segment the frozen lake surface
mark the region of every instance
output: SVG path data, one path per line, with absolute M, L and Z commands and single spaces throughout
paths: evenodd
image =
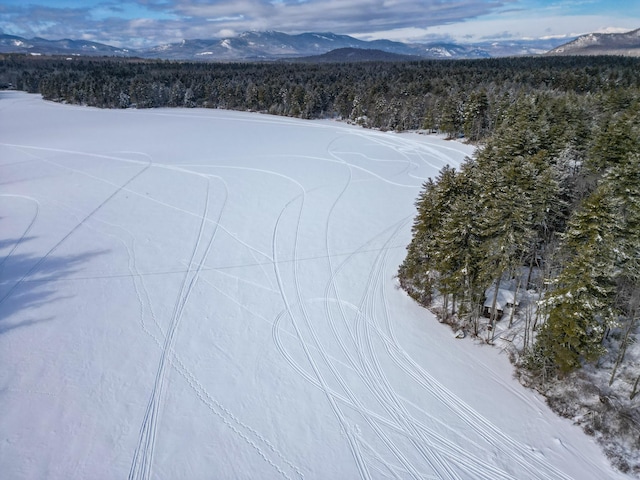
M 432 136 L 378 132 L 329 121 L 311 121 L 219 110 L 107 110 L 55 104 L 20 92 L 0 92 L 0 427 L 0 470 L 6 479 L 210 479 L 626 479 L 612 469 L 592 439 L 548 409 L 542 398 L 513 381 L 509 360 L 495 349 L 459 339 L 397 288 L 394 276 L 410 239 L 415 201 L 423 182 L 446 164 L 457 166 L 473 149 Z

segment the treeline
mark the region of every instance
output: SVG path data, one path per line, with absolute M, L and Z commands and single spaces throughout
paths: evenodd
M 337 118 L 374 128 L 398 130 L 425 129 L 480 144 L 475 156 L 458 169 L 444 168 L 436 179 L 427 180 L 416 204 L 418 211 L 406 259 L 398 270 L 401 284 L 415 299 L 428 306 L 436 295 L 444 301 L 444 315 L 455 317 L 478 335 L 485 294 L 492 285 L 496 297 L 503 282 L 521 279 L 515 291 L 537 290 L 540 308 L 525 329 L 524 348 L 529 367 L 545 375 L 570 371 L 603 355 L 603 341 L 613 327 L 619 331 L 621 360 L 638 321 L 640 258 L 640 164 L 640 59 L 617 57 L 543 57 L 387 63 L 323 64 L 271 63 L 189 63 L 122 59 L 44 58 L 8 54 L 0 59 L 0 83 L 40 94 L 50 100 L 108 108 L 198 107 L 246 110 L 304 118 Z
M 640 471 L 637 402 L 640 385 L 636 339 L 640 312 L 640 59 L 617 57 L 547 57 L 389 63 L 323 64 L 254 63 L 250 64 L 183 63 L 124 59 L 62 59 L 0 54 L 0 85 L 41 94 L 48 100 L 110 108 L 197 107 L 246 110 L 304 118 L 336 118 L 386 130 L 424 129 L 478 144 L 477 152 L 457 169 L 447 167 L 425 182 L 418 199 L 412 239 L 398 273 L 401 286 L 422 305 L 437 307 L 442 318 L 475 335 L 494 340 L 501 287 L 508 286 L 515 302 L 526 299 L 518 315 L 508 319 L 524 336 L 518 340 L 520 364 L 528 382 L 545 392 L 557 411 L 572 418 L 582 417 L 585 430 L 599 435 L 607 453 L 623 471 Z M 609 386 L 602 386 L 602 370 L 582 369 L 579 375 L 565 375 L 598 360 L 604 363 Z M 578 385 L 586 385 L 582 397 L 572 396 Z
M 637 93 L 640 85 L 637 59 L 604 57 L 548 57 L 445 61 L 381 62 L 346 64 L 248 63 L 193 63 L 120 59 L 52 58 L 6 55 L 0 62 L 0 83 L 10 83 L 20 90 L 40 93 L 49 100 L 107 108 L 199 107 L 246 110 L 304 118 L 338 118 L 385 130 L 427 129 L 454 137 L 464 137 L 474 142 L 486 139 L 503 119 L 506 110 L 518 96 L 543 92 L 583 96 L 599 92 L 623 91 Z
M 534 290 L 538 301 L 535 315 L 525 315 L 523 357 L 528 368 L 542 379 L 579 369 L 585 362 L 596 362 L 605 352 L 604 341 L 612 330 L 617 331 L 617 359 L 611 375 L 611 383 L 638 326 L 640 299 L 640 97 L 636 87 L 596 88 L 587 92 L 519 92 L 496 122 L 492 135 L 458 171 L 446 166 L 435 179 L 427 180 L 416 203 L 418 212 L 413 227 L 413 237 L 398 275 L 402 286 L 418 301 L 429 306 L 436 295 L 442 303 L 442 315 L 451 317 L 478 335 L 483 306 L 488 306 L 487 337 L 491 341 L 497 313 L 496 302 L 500 286 L 508 282 L 515 294 Z M 637 392 L 637 380 L 632 395 Z

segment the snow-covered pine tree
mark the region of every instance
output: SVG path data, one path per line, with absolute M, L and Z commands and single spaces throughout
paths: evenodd
M 480 262 L 478 223 L 479 214 L 478 187 L 475 161 L 468 160 L 457 174 L 450 188 L 448 212 L 441 222 L 441 227 L 434 234 L 436 249 L 434 257 L 434 267 L 438 273 L 437 290 L 443 295 L 445 315 L 449 312 L 449 297 L 451 297 L 450 314 L 455 314 L 458 306 L 458 316 L 471 322 L 474 326 L 474 331 L 477 335 L 479 309 L 484 291 L 478 281 Z
M 611 191 L 616 205 L 617 215 L 621 223 L 621 234 L 618 247 L 620 254 L 617 281 L 616 303 L 621 313 L 619 319 L 622 332 L 618 352 L 613 370 L 611 374 L 609 385 L 613 383 L 619 366 L 624 360 L 627 348 L 634 339 L 634 332 L 640 320 L 640 154 L 630 154 L 621 162 L 610 169 L 604 177 L 603 182 Z
M 413 237 L 407 249 L 407 255 L 399 268 L 398 277 L 401 285 L 415 300 L 424 305 L 430 305 L 436 278 L 435 259 L 438 249 L 436 242 L 437 234 L 440 230 L 445 217 L 450 213 L 452 198 L 455 191 L 455 184 L 456 170 L 447 165 L 440 172 L 435 181 L 430 178 L 425 182 L 416 202 L 417 213 L 412 228 Z
M 595 361 L 604 353 L 602 342 L 605 331 L 617 317 L 615 305 L 616 267 L 618 256 L 617 240 L 620 234 L 620 227 L 611 190 L 603 185 L 584 201 L 582 207 L 575 212 L 564 235 L 565 266 L 555 280 L 555 289 L 543 300 L 549 309 L 549 315 L 537 338 L 537 349 L 542 361 L 549 360 L 564 374 L 581 367 L 583 361 Z

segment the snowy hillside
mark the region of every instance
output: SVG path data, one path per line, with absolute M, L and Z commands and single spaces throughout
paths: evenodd
M 632 31 L 624 33 L 592 33 L 581 36 L 565 44 L 559 46 L 549 51 L 548 54 L 553 55 L 613 55 L 632 56 L 636 57 L 640 56 L 640 28 Z
M 397 288 L 393 278 L 410 238 L 415 200 L 423 181 L 448 163 L 456 167 L 472 148 L 427 135 L 382 133 L 328 121 L 310 121 L 218 110 L 102 110 L 49 103 L 34 95 L 0 91 L 0 449 L 0 473 L 7 479 L 174 479 L 620 479 L 590 436 L 549 410 L 540 396 L 523 388 L 512 377 L 512 367 L 499 350 L 459 339 Z

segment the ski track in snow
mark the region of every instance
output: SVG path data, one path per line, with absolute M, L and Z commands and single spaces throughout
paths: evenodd
M 335 132 L 324 154 L 264 153 L 254 167 L 217 159 L 161 163 L 145 150 L 124 149 L 104 153 L 7 142 L 0 145 L 61 170 L 82 176 L 105 187 L 109 193 L 84 210 L 56 199 L 47 200 L 58 208 L 71 213 L 78 219 L 46 248 L 41 257 L 14 278 L 1 282 L 8 286 L 0 298 L 0 306 L 35 275 L 46 260 L 83 227 L 111 239 L 123 253 L 122 272 L 87 274 L 52 280 L 58 282 L 119 279 L 129 283 L 136 307 L 134 328 L 151 344 L 145 398 L 127 399 L 138 405 L 137 431 L 128 458 L 128 480 L 160 479 L 159 450 L 170 420 L 162 417 L 167 401 L 181 385 L 209 417 L 235 438 L 264 478 L 316 478 L 297 451 L 275 437 L 274 430 L 252 423 L 238 406 L 229 404 L 194 360 L 198 352 L 179 351 L 177 343 L 182 331 L 202 320 L 191 314 L 190 305 L 206 294 L 245 313 L 269 332 L 269 346 L 281 363 L 282 375 L 289 373 L 318 396 L 318 406 L 329 414 L 326 428 L 334 428 L 351 463 L 349 470 L 362 480 L 383 479 L 505 480 L 510 479 L 570 480 L 570 476 L 547 461 L 541 452 L 506 433 L 439 381 L 427 367 L 404 348 L 391 304 L 390 280 L 396 268 L 389 256 L 404 244 L 413 216 L 397 215 L 369 230 L 346 248 L 336 241 L 352 203 L 349 194 L 360 195 L 360 188 L 418 190 L 420 183 L 447 164 L 458 168 L 460 151 L 448 146 L 423 144 L 401 135 L 338 128 L 330 124 L 308 123 L 306 127 Z M 188 219 L 193 228 L 180 233 L 186 249 L 183 259 L 176 253 L 171 269 L 145 272 L 139 261 L 145 246 L 134 225 L 116 223 L 98 215 L 121 193 Z M 281 191 L 280 204 L 274 204 L 265 246 L 234 231 L 229 212 L 231 199 L 248 193 L 232 189 L 226 175 L 242 178 L 246 172 L 248 182 L 260 177 Z M 0 192 L 0 201 L 31 203 L 31 216 L 25 219 L 0 262 L 0 273 L 36 228 L 45 205 L 37 195 Z M 185 175 L 195 208 L 156 193 L 154 197 L 143 193 L 148 172 Z M 118 180 L 67 163 L 66 156 L 117 164 L 132 169 Z M 273 317 L 222 286 L 226 280 L 277 301 Z M 261 116 L 245 117 L 221 112 L 239 125 L 300 126 L 299 120 Z M 207 122 L 212 118 L 206 112 L 135 111 L 132 115 Z M 161 302 L 149 282 L 150 277 L 165 276 L 175 294 L 167 301 L 170 311 L 163 319 Z M 324 184 L 313 183 L 314 179 L 278 166 L 278 161 L 302 162 L 313 171 L 331 170 Z M 492 372 L 488 376 L 537 413 L 541 406 Z M 218 265 L 218 243 L 228 249 L 229 240 L 243 254 L 242 261 Z M 75 463 L 75 473 L 79 475 L 89 470 L 88 455 Z M 303 266 L 313 263 L 319 284 L 309 282 Z M 366 272 L 354 287 L 347 282 L 354 272 Z M 216 302 L 206 316 L 219 320 Z M 240 268 L 254 268 L 255 274 L 234 271 Z M 567 446 L 573 457 L 582 458 L 579 451 Z M 210 345 L 224 357 L 224 346 Z M 282 418 L 295 423 L 294 412 Z M 364 151 L 350 149 L 352 141 Z M 169 380 L 175 372 L 181 383 Z M 27 391 L 8 387 L 5 392 Z M 48 397 L 54 394 L 31 389 Z
M 173 351 L 169 359 L 170 364 L 186 382 L 200 401 L 234 433 L 250 446 L 262 458 L 286 478 L 290 478 L 282 469 L 271 460 L 265 450 L 270 451 L 286 464 L 302 478 L 303 476 L 299 469 L 285 458 L 281 452 L 276 449 L 271 442 L 250 426 L 244 423 L 226 407 L 216 400 L 180 359 L 179 352 Z M 127 236 L 130 244 L 119 235 L 115 236 L 127 252 L 130 275 L 134 282 L 134 288 L 140 308 L 139 313 L 141 328 L 154 342 L 159 349 L 163 351 L 165 344 L 159 339 L 165 337 L 164 330 L 157 319 L 143 275 L 137 270 L 135 248 L 135 236 L 129 231 L 118 225 L 111 224 L 102 220 L 96 221 L 122 231 Z M 130 474 L 144 478 L 149 472 L 142 469 L 139 463 L 144 463 L 140 457 L 144 454 L 150 457 L 150 452 L 144 450 L 147 445 L 139 442 Z M 223 292 L 214 284 L 205 279 L 198 279 L 221 293 L 242 308 L 247 308 Z M 155 328 L 159 333 L 155 334 L 151 331 L 145 321 L 146 316 L 151 316 Z M 149 422 L 145 419 L 141 427 L 140 438 L 144 440 L 142 436 L 144 428 L 149 429 Z M 150 468 L 152 464 L 152 458 L 147 458 L 146 465 Z M 202 271 L 207 263 L 199 263 L 198 268 Z M 248 310 L 253 315 L 260 318 L 260 313 Z M 251 283 L 252 286 L 261 287 L 257 284 Z M 266 322 L 270 323 L 268 319 L 261 317 Z M 152 393 L 151 401 L 155 401 Z
M 176 331 L 181 320 L 184 308 L 200 274 L 213 244 L 224 208 L 224 203 L 220 209 L 218 220 L 214 222 L 214 230 L 200 259 L 196 258 L 207 223 L 212 222 L 208 217 L 210 176 L 180 168 L 156 164 L 155 166 L 192 174 L 207 180 L 207 186 L 204 212 L 201 216 L 199 231 L 175 305 L 169 328 L 162 343 L 148 328 L 144 323 L 142 310 L 145 303 L 149 305 L 155 325 L 162 333 L 162 328 L 153 312 L 144 281 L 140 282 L 146 301 L 142 300 L 140 289 L 136 284 L 135 292 L 141 307 L 140 317 L 143 331 L 153 338 L 161 349 L 161 354 L 156 373 L 154 383 L 140 429 L 138 444 L 134 453 L 129 476 L 130 480 L 151 478 L 154 451 L 157 438 L 157 426 L 159 419 L 166 375 L 167 360 L 174 365 L 203 402 L 217 414 L 236 433 L 246 441 L 269 463 L 286 477 L 290 478 L 262 452 L 255 442 L 238 430 L 237 426 L 230 423 L 227 417 L 235 418 L 227 410 L 214 400 L 175 355 L 172 348 L 175 341 Z M 143 169 L 114 191 L 111 195 L 86 216 L 43 257 L 17 282 L 0 299 L 0 304 L 30 275 L 36 272 L 38 267 L 73 233 L 117 194 L 124 190 L 134 194 L 139 193 L 125 188 L 152 165 L 152 161 L 142 162 L 116 156 L 96 154 L 86 152 L 19 145 L 3 144 L 10 147 L 69 154 L 106 159 L 145 165 Z M 88 176 L 96 180 L 110 184 L 107 180 L 90 174 L 38 156 L 41 161 Z M 129 265 L 133 278 L 142 279 L 135 266 L 135 255 L 125 242 L 120 240 L 128 251 Z M 282 455 L 274 449 L 270 443 L 251 428 L 243 425 L 247 429 L 266 444 L 274 452 L 283 459 Z M 26 231 L 5 258 L 2 264 L 19 245 L 21 241 L 28 233 L 35 221 L 37 212 Z M 120 152 L 124 153 L 133 153 L 146 157 L 150 157 L 142 152 Z M 239 240 L 239 242 L 253 250 L 251 246 Z M 172 205 L 162 203 L 165 207 L 176 208 Z M 298 469 L 290 464 L 301 476 Z M 225 412 L 226 416 L 221 415 L 220 411 Z
M 150 398 L 140 430 L 140 436 L 134 455 L 129 476 L 129 480 L 150 478 L 153 464 L 153 460 L 164 387 L 166 380 L 166 369 L 168 360 L 173 353 L 177 329 L 183 317 L 184 309 L 190 297 L 199 275 L 213 244 L 217 230 L 214 230 L 206 242 L 206 246 L 201 258 L 196 262 L 196 256 L 201 248 L 206 229 L 209 207 L 210 183 L 207 178 L 206 193 L 201 221 L 189 262 L 189 268 L 184 277 L 175 303 L 169 327 L 166 333 Z M 220 216 L 224 209 L 224 204 L 220 209 Z
M 388 412 L 390 397 L 381 398 L 379 386 L 374 385 L 375 379 L 370 376 L 370 371 L 365 372 L 368 366 L 373 366 L 377 369 L 378 377 L 385 380 L 378 364 L 368 362 L 363 357 L 364 350 L 361 338 L 358 334 L 361 323 L 356 321 L 354 339 L 354 331 L 350 332 L 352 341 L 358 354 L 359 365 L 342 342 L 335 326 L 335 320 L 331 312 L 331 308 L 326 304 L 326 311 L 332 330 L 343 352 L 349 360 L 352 366 L 357 368 L 361 379 L 365 382 L 371 392 Z M 415 441 L 412 441 L 428 464 L 430 468 L 436 472 L 444 478 L 458 478 L 443 463 L 440 457 L 424 450 L 421 445 L 416 445 Z M 407 465 L 408 460 L 399 454 L 402 449 L 397 446 L 393 446 L 389 437 L 385 436 L 380 429 L 375 429 L 386 445 L 402 463 L 406 470 L 423 477 L 424 473 L 419 472 Z M 340 306 L 341 318 L 346 326 L 347 317 L 340 301 L 339 290 L 335 281 L 337 273 L 330 264 L 331 276 L 325 291 L 332 290 Z M 362 319 L 363 304 L 366 297 L 371 290 L 373 281 L 378 280 L 382 272 L 377 273 L 372 269 L 366 283 L 365 292 L 361 304 L 357 309 L 356 320 Z M 326 235 L 325 239 L 327 251 L 329 251 L 330 214 L 325 227 Z M 332 209 L 338 204 L 340 198 L 347 189 L 347 185 L 335 202 Z M 378 459 L 386 466 L 389 471 L 394 471 L 390 464 L 385 464 L 379 456 Z M 387 247 L 395 235 L 391 235 L 383 246 Z M 346 266 L 350 259 L 346 259 L 339 268 Z M 407 222 L 403 221 L 396 227 L 396 231 Z M 340 152 L 335 151 L 330 154 L 339 157 Z M 367 346 L 373 350 L 370 340 Z M 384 387 L 390 389 L 386 381 Z M 352 166 L 348 165 L 351 172 Z M 365 320 L 364 325 L 368 325 Z M 341 384 L 346 383 L 341 380 Z M 384 251 L 383 247 L 380 254 Z
M 332 255 L 329 249 L 329 232 L 332 212 L 351 183 L 351 176 L 336 198 L 325 220 L 325 246 L 330 264 L 330 279 L 325 288 L 325 310 L 334 339 L 349 361 L 348 367 L 357 373 L 387 415 L 384 422 L 359 400 L 340 373 L 335 359 L 323 347 L 306 307 L 310 300 L 304 298 L 297 272 L 298 262 L 294 262 L 294 281 L 295 301 L 289 301 L 278 267 L 276 250 L 274 246 L 274 263 L 286 308 L 273 323 L 274 341 L 283 355 L 296 371 L 324 392 L 347 439 L 362 479 L 371 478 L 371 470 L 407 473 L 414 479 L 429 478 L 455 479 L 472 478 L 488 478 L 511 479 L 516 477 L 506 472 L 487 464 L 486 459 L 472 455 L 410 414 L 406 407 L 406 400 L 397 394 L 384 373 L 372 336 L 379 336 L 392 360 L 430 394 L 451 410 L 492 447 L 507 445 L 510 455 L 530 477 L 548 480 L 570 478 L 558 470 L 550 468 L 526 446 L 513 441 L 439 384 L 414 362 L 397 342 L 389 316 L 384 286 L 383 274 L 389 271 L 386 262 L 388 248 L 401 228 L 411 220 L 406 218 L 398 225 L 389 226 L 391 233 L 383 232 L 387 238 L 372 266 L 360 304 L 350 306 L 356 313 L 356 325 L 351 330 L 350 346 L 346 345 L 339 333 L 330 303 L 335 302 L 340 308 L 340 318 L 349 332 L 349 318 L 336 283 L 336 277 L 358 251 L 347 257 L 336 269 L 331 263 Z M 337 400 L 359 413 L 399 463 L 393 464 L 369 445 L 364 445 Z M 311 374 L 286 351 L 279 337 L 282 319 L 289 319 L 312 370 Z M 409 441 L 424 462 L 416 465 L 403 452 L 407 445 L 398 445 L 384 430 L 391 425 Z M 287 205 L 285 209 L 299 202 L 297 225 L 294 233 L 293 258 L 297 258 L 300 218 L 304 209 L 305 190 Z M 333 380 L 337 381 L 345 395 L 337 393 L 329 387 L 330 379 L 323 374 L 321 364 L 327 367 Z M 342 152 L 335 151 L 330 154 L 350 170 L 354 167 L 339 157 Z M 389 332 L 384 333 L 374 319 L 382 319 Z M 383 313 L 379 312 L 375 302 L 380 297 L 384 302 Z M 303 323 L 304 329 L 310 332 L 310 339 L 305 339 L 298 321 Z M 274 245 L 278 235 L 277 223 L 274 232 Z M 473 446 L 473 441 L 468 438 L 469 446 Z M 358 170 L 370 171 L 357 166 Z M 296 315 L 295 310 L 300 310 L 300 315 Z M 321 361 L 314 359 L 314 353 Z
M 37 272 L 39 268 L 46 260 L 54 252 L 70 237 L 111 200 L 132 182 L 148 170 L 151 164 L 146 164 L 144 167 L 132 176 L 124 183 L 116 188 L 111 194 L 102 201 L 84 217 L 42 256 L 38 260 L 19 280 L 14 283 L 12 287 L 8 289 L 0 299 L 0 307 L 13 293 L 28 277 Z

